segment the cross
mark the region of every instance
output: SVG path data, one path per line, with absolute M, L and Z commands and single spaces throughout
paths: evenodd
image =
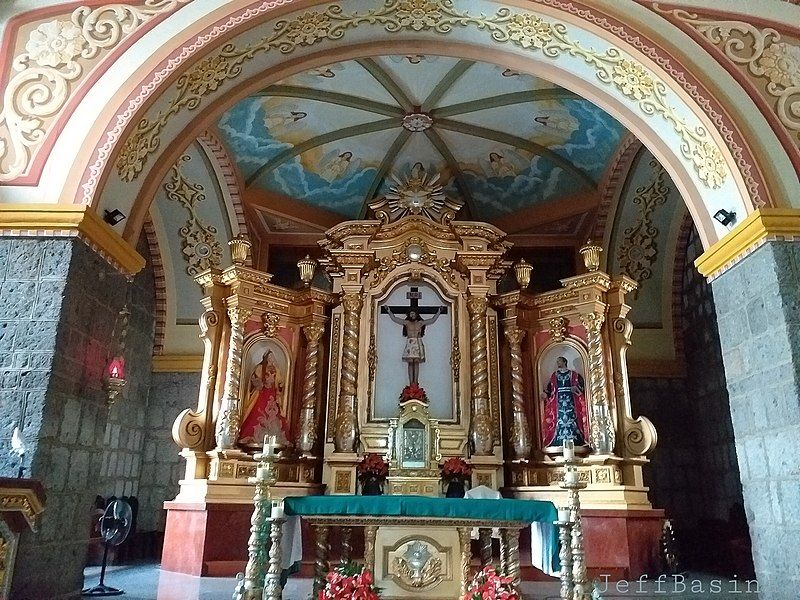
M 421 316 L 427 314 L 435 314 L 439 309 L 442 314 L 447 314 L 448 310 L 446 306 L 436 307 L 438 306 L 420 306 L 419 302 L 422 298 L 422 293 L 418 287 L 411 287 L 409 292 L 406 293 L 406 298 L 410 301 L 408 306 L 387 306 L 385 305 L 381 307 L 381 314 L 387 314 L 390 309 L 395 313 L 403 312 L 407 315 L 412 310 Z

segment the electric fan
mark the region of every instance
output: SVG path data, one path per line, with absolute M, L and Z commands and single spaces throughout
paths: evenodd
M 104 551 L 99 584 L 95 587 L 84 589 L 81 595 L 90 597 L 113 596 L 122 595 L 125 591 L 105 585 L 104 580 L 106 570 L 109 547 L 120 545 L 126 538 L 130 531 L 133 519 L 132 509 L 128 502 L 122 499 L 116 499 L 108 505 L 103 515 L 100 519 L 100 532 L 104 542 Z

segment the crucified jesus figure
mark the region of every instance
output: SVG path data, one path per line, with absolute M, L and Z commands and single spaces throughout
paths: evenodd
M 419 369 L 419 364 L 425 361 L 425 349 L 421 338 L 425 335 L 425 326 L 431 325 L 437 320 L 441 313 L 441 306 L 431 319 L 424 319 L 414 310 L 409 310 L 404 320 L 395 315 L 390 308 L 387 309 L 389 316 L 394 322 L 403 326 L 403 336 L 407 338 L 401 359 L 408 364 L 409 384 L 418 383 Z

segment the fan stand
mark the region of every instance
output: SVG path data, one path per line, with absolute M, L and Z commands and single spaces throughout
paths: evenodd
M 89 597 L 95 597 L 118 596 L 124 594 L 123 590 L 105 585 L 104 580 L 107 563 L 107 558 L 109 546 L 108 542 L 104 542 L 104 551 L 100 576 L 100 580 L 98 585 L 91 588 L 87 588 L 82 591 L 82 596 Z

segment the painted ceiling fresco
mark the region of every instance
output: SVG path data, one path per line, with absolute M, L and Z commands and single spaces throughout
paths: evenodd
M 376 56 L 338 63 L 290 77 L 237 103 L 219 119 L 220 131 L 234 155 L 247 186 L 253 186 L 314 205 L 353 219 L 365 216 L 368 202 L 387 190 L 393 176 L 406 176 L 417 162 L 429 172 L 440 172 L 449 196 L 463 200 L 470 218 L 486 220 L 543 202 L 594 190 L 625 131 L 617 121 L 588 101 L 545 80 L 485 63 L 435 56 Z

